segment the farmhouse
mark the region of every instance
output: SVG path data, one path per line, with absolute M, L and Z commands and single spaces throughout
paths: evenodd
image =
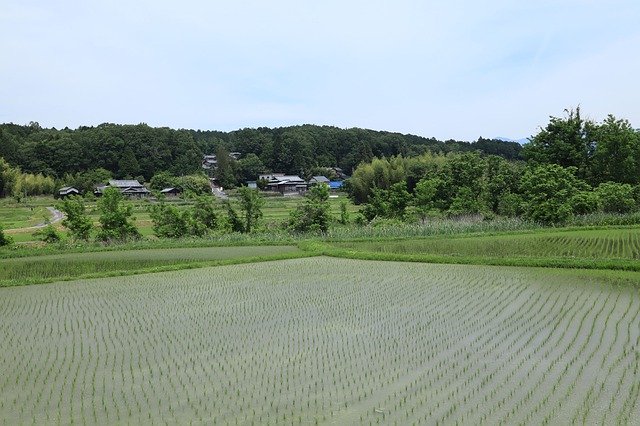
M 161 190 L 159 192 L 167 197 L 177 197 L 181 195 L 182 191 L 178 188 L 173 187 L 169 187 Z
M 123 195 L 127 196 L 131 198 L 142 198 L 146 197 L 150 195 L 150 191 L 145 187 L 137 180 L 109 180 L 108 184 L 104 185 L 98 186 L 94 192 L 95 196 L 101 196 L 104 191 L 107 187 L 115 187 L 119 189 Z
M 260 175 L 258 180 L 265 180 L 268 182 L 266 186 L 267 191 L 279 192 L 283 195 L 289 195 L 302 194 L 306 192 L 308 188 L 308 183 L 303 179 L 296 175 L 285 175 L 281 173 L 273 173 L 275 174 Z
M 202 169 L 206 172 L 214 172 L 217 168 L 217 156 L 214 154 L 203 155 L 202 165 Z M 229 158 L 233 160 L 238 160 L 242 154 L 240 152 L 229 152 Z
M 58 196 L 59 198 L 63 198 L 74 195 L 80 195 L 80 191 L 77 189 L 73 187 L 62 187 L 58 192 Z
M 330 181 L 327 177 L 323 176 L 314 176 L 309 180 L 309 184 L 312 185 L 322 183 L 329 185 Z

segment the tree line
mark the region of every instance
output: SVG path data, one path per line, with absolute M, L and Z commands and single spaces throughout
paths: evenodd
M 226 216 L 222 215 L 212 196 L 194 195 L 189 205 L 179 208 L 160 197 L 158 203 L 149 206 L 154 235 L 160 238 L 202 237 L 212 233 L 250 233 L 256 230 L 260 225 L 264 200 L 257 190 L 246 187 L 241 187 L 235 200 L 225 202 Z M 71 196 L 59 202 L 56 207 L 65 214 L 62 224 L 68 231 L 70 240 L 77 242 L 87 242 L 93 239 L 102 243 L 122 242 L 140 239 L 141 235 L 134 223 L 133 206 L 117 188 L 106 188 L 102 196 L 98 199 L 96 208 L 99 214 L 99 227 L 95 228 L 86 206 L 86 200 L 79 196 Z M 307 194 L 304 201 L 291 211 L 289 219 L 282 225 L 292 232 L 327 232 L 332 218 L 329 212 L 329 187 L 325 184 L 319 184 L 312 187 Z M 37 233 L 41 240 L 48 243 L 55 243 L 63 240 L 60 234 L 50 223 Z M 12 239 L 4 233 L 0 223 L 0 246 L 13 244 Z M 343 208 L 340 221 L 344 223 L 346 214 Z
M 520 217 L 546 224 L 564 224 L 574 216 L 598 212 L 622 214 L 640 210 L 640 132 L 632 127 L 628 121 L 609 116 L 599 123 L 583 119 L 577 109 L 567 111 L 564 118 L 551 117 L 549 123 L 524 146 L 521 161 L 508 161 L 500 157 L 478 153 L 426 154 L 414 157 L 395 156 L 388 158 L 377 158 L 359 165 L 346 187 L 354 201 L 363 205 L 362 213 L 367 221 L 388 218 L 404 220 L 410 218 L 422 220 L 433 217 L 481 214 L 487 217 L 494 215 Z
M 89 175 L 106 171 L 116 178 L 137 178 L 147 181 L 160 172 L 167 172 L 175 176 L 201 172 L 202 154 L 215 154 L 221 150 L 241 153 L 242 157 L 233 167 L 232 175 L 226 179 L 235 184 L 255 179 L 256 172 L 272 171 L 293 174 L 306 174 L 316 167 L 339 167 L 349 173 L 360 163 L 377 157 L 414 156 L 429 152 L 465 152 L 477 150 L 511 159 L 519 159 L 521 149 L 520 144 L 481 138 L 472 143 L 452 140 L 444 141 L 411 135 L 355 128 L 341 129 L 336 127 L 308 125 L 274 128 L 243 129 L 229 132 L 190 130 L 151 127 L 145 124 L 123 125 L 107 123 L 92 127 L 85 126 L 74 129 L 42 128 L 36 121 L 26 125 L 0 124 L 0 155 L 10 166 L 19 168 L 24 173 L 47 176 L 59 180 L 80 174 Z

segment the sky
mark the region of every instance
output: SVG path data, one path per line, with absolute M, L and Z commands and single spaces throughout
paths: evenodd
M 71 1 L 0 0 L 0 121 L 21 124 L 37 121 L 41 126 L 59 128 L 97 125 L 103 122 L 226 131 L 249 127 L 276 127 L 300 124 L 330 125 L 345 128 L 357 127 L 406 133 L 441 139 L 474 140 L 480 137 L 525 138 L 537 133 L 553 117 L 579 105 L 583 116 L 601 122 L 609 113 L 640 126 L 640 0 L 484 0 L 391 0 L 262 0 L 151 0 Z

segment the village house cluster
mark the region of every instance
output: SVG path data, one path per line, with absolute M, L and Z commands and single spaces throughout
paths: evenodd
M 327 168 L 336 179 L 332 180 L 322 175 L 314 176 L 306 180 L 297 175 L 287 175 L 283 173 L 268 173 L 260 174 L 255 181 L 249 181 L 245 183 L 248 187 L 258 189 L 265 192 L 278 193 L 282 195 L 304 195 L 312 185 L 323 183 L 328 185 L 333 192 L 341 189 L 343 182 L 347 177 L 341 169 L 337 167 Z M 143 184 L 135 179 L 129 179 L 119 180 L 113 179 L 104 184 L 98 185 L 93 192 L 95 196 L 100 197 L 106 188 L 114 187 L 120 190 L 122 194 L 130 198 L 145 198 L 151 196 L 152 192 Z M 204 155 L 201 165 L 203 170 L 209 177 L 212 192 L 220 192 L 222 189 L 214 176 L 217 165 L 216 155 Z M 59 198 L 82 194 L 77 188 L 67 186 L 60 189 L 57 194 Z M 181 195 L 181 189 L 171 187 L 162 189 L 160 193 L 168 197 L 176 197 Z M 238 160 L 242 154 L 238 152 L 230 152 L 229 157 L 233 160 Z

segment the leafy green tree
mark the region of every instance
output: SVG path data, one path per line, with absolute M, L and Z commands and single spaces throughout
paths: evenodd
M 563 224 L 573 216 L 573 210 L 570 202 L 571 196 L 578 191 L 586 189 L 587 185 L 575 177 L 575 168 L 564 168 L 556 164 L 546 164 L 527 169 L 521 181 L 521 188 L 524 196 L 525 216 L 534 221 L 546 224 Z
M 141 237 L 140 233 L 132 222 L 133 207 L 130 203 L 125 201 L 120 191 L 117 188 L 109 187 L 104 191 L 102 196 L 97 203 L 100 214 L 99 218 L 100 228 L 97 235 L 97 240 L 105 242 L 120 241 L 125 241 L 131 239 L 137 239 Z
M 163 171 L 154 175 L 150 180 L 149 185 L 151 189 L 159 191 L 165 188 L 172 187 L 176 187 L 178 180 L 173 174 L 167 171 Z
M 230 202 L 226 203 L 228 225 L 232 232 L 238 232 L 242 233 L 245 232 L 245 228 L 243 220 L 240 217 L 238 213 Z
M 569 202 L 572 208 L 573 214 L 578 215 L 582 215 L 592 213 L 598 210 L 599 203 L 599 199 L 597 194 L 591 190 L 583 190 L 577 192 L 570 198 Z
M 522 174 L 522 168 L 521 164 L 507 161 L 502 158 L 495 156 L 490 156 L 486 158 L 486 165 L 480 182 L 481 192 L 479 200 L 487 209 L 495 213 L 499 213 L 499 203 L 505 193 L 517 193 L 518 191 L 520 178 Z
M 417 183 L 414 192 L 414 196 L 413 203 L 421 220 L 425 220 L 429 216 L 431 212 L 438 209 L 438 197 L 444 182 L 439 177 L 435 177 L 431 178 L 423 178 Z
M 631 126 L 627 120 L 619 120 L 610 114 L 601 125 L 593 126 L 592 134 L 593 140 L 596 142 L 590 165 L 590 178 L 595 184 L 609 181 L 634 184 L 640 182 L 640 162 L 636 152 L 640 151 L 640 136 Z
M 17 192 L 19 192 L 19 183 L 21 174 L 19 168 L 14 168 L 9 165 L 1 156 L 0 159 L 0 197 L 13 196 Z
M 530 142 L 523 147 L 523 154 L 526 159 L 538 164 L 557 164 L 564 167 L 575 167 L 579 176 L 584 177 L 589 156 L 592 149 L 591 139 L 587 137 L 588 131 L 588 124 L 581 118 L 579 106 L 574 110 L 565 110 L 567 118 L 550 117 L 550 121 L 546 128 L 541 130 L 538 134 L 532 137 Z
M 265 165 L 257 155 L 253 153 L 249 153 L 239 160 L 238 161 L 238 168 L 239 180 L 242 182 L 253 181 L 258 179 L 259 174 L 263 173 L 266 169 Z
M 215 206 L 213 202 L 213 198 L 210 196 L 199 196 L 194 199 L 194 201 L 192 217 L 194 222 L 196 223 L 195 227 L 202 230 L 192 232 L 197 235 L 200 235 L 210 230 L 215 230 L 219 225 L 219 221 Z
M 349 180 L 349 189 L 350 195 L 356 204 L 367 203 L 375 188 L 385 190 L 390 188 L 394 184 L 406 180 L 406 160 L 401 157 L 394 157 L 390 159 L 383 158 L 381 159 L 375 158 L 369 163 L 363 163 L 355 170 L 352 176 Z
M 392 217 L 402 220 L 405 218 L 406 210 L 412 200 L 412 195 L 407 191 L 405 180 L 392 185 L 387 192 L 388 198 L 388 214 Z
M 340 217 L 339 222 L 344 225 L 348 224 L 351 220 L 349 211 L 348 210 L 347 202 L 343 199 L 340 203 Z
M 78 172 L 74 174 L 69 173 L 65 174 L 62 180 L 64 186 L 71 186 L 77 188 L 81 193 L 86 194 L 92 193 L 95 187 L 99 184 L 104 184 L 113 177 L 111 172 L 103 168 L 95 168 L 97 169 L 92 169 L 82 172 Z
M 192 175 L 189 175 L 178 177 L 175 185 L 183 191 L 183 193 L 190 197 L 193 196 L 211 194 L 211 187 L 210 183 L 209 178 L 202 174 L 196 174 Z
M 119 176 L 131 178 L 139 173 L 140 167 L 137 159 L 131 147 L 127 146 L 124 150 L 118 164 L 119 164 Z
M 516 217 L 522 215 L 523 211 L 524 202 L 523 197 L 519 194 L 508 191 L 500 194 L 498 202 L 497 213 L 500 215 L 508 217 Z
M 86 209 L 85 204 L 82 198 L 78 196 L 71 196 L 58 203 L 57 208 L 65 214 L 62 224 L 69 230 L 71 237 L 75 239 L 88 241 L 93 227 L 93 222 L 86 213 Z
M 635 201 L 636 205 L 636 210 L 640 210 L 640 184 L 633 186 L 633 197 Z
M 243 232 L 248 233 L 255 229 L 263 215 L 262 208 L 264 204 L 264 200 L 257 190 L 246 187 L 242 187 L 238 189 L 240 207 L 243 214 Z
M 627 213 L 635 209 L 635 200 L 633 196 L 633 188 L 631 185 L 612 182 L 606 182 L 599 185 L 596 189 L 596 193 L 598 197 L 600 209 L 605 212 L 610 213 Z
M 373 188 L 371 195 L 369 197 L 369 202 L 363 205 L 361 212 L 365 219 L 370 222 L 377 217 L 384 218 L 389 216 L 389 205 L 387 193 L 387 190 L 377 188 Z
M 297 207 L 291 212 L 288 225 L 289 229 L 295 232 L 327 232 L 331 220 L 329 200 L 329 186 L 324 183 L 320 183 L 311 187 L 305 197 L 305 202 Z
M 232 164 L 232 160 L 229 155 L 229 151 L 221 145 L 216 152 L 216 157 L 217 165 L 215 171 L 215 177 L 222 188 L 234 188 L 237 182 L 235 177 L 234 168 Z
M 467 187 L 460 187 L 452 201 L 447 213 L 451 216 L 459 216 L 479 213 L 482 209 L 481 204 L 471 189 Z

